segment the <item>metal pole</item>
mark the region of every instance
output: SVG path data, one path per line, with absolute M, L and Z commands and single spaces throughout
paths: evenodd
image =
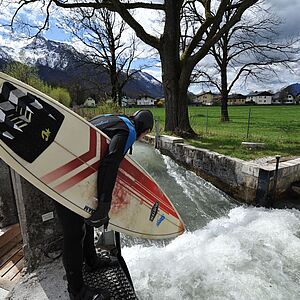
M 274 177 L 273 189 L 272 193 L 272 197 L 273 203 L 274 203 L 276 195 L 276 189 L 277 185 L 278 175 L 279 164 L 281 156 L 279 155 L 277 155 L 275 156 L 276 160 L 276 165 Z
M 160 130 L 159 126 L 160 127 L 159 121 L 157 118 L 155 121 L 155 131 L 156 129 L 155 136 L 155 148 L 158 149 L 159 147 L 159 140 L 160 134 Z
M 251 108 L 249 108 L 248 116 L 248 120 L 247 133 L 246 139 L 248 140 L 250 127 L 251 112 Z

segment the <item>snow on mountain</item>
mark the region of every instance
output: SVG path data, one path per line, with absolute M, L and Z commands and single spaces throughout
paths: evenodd
M 70 45 L 64 43 L 53 41 L 48 40 L 43 37 L 37 37 L 30 40 L 20 40 L 19 42 L 12 40 L 7 40 L 2 39 L 0 45 L 0 57 L 4 60 L 12 60 L 21 62 L 29 65 L 42 66 L 46 66 L 54 69 L 65 70 L 70 62 L 70 59 L 73 55 L 73 60 L 78 52 Z
M 0 58 L 4 61 L 9 61 L 13 60 L 13 57 L 9 54 L 11 51 L 12 50 L 8 47 L 4 47 L 6 46 L 0 48 Z
M 135 79 L 138 80 L 144 81 L 149 83 L 150 84 L 158 86 L 161 86 L 161 82 L 159 81 L 151 75 L 145 72 L 139 71 L 141 72 L 136 73 L 134 76 Z
M 75 78 L 83 74 L 78 63 L 78 58 L 82 57 L 84 54 L 80 52 L 71 45 L 67 43 L 52 41 L 40 36 L 30 40 L 23 40 L 18 43 L 11 39 L 10 41 L 1 39 L 0 44 L 0 66 L 9 61 L 18 61 L 30 65 L 38 67 L 41 78 L 46 81 L 57 84 L 63 84 L 63 81 L 70 82 Z M 134 75 L 132 80 L 125 85 L 124 90 L 125 93 L 132 97 L 137 97 L 140 95 L 148 95 L 154 97 L 159 97 L 163 95 L 162 83 L 148 73 L 139 71 Z M 108 78 L 103 77 L 105 73 L 102 68 L 102 73 L 100 76 L 101 70 L 99 70 L 98 78 L 103 84 L 107 86 Z M 90 68 L 90 75 L 95 77 L 95 71 Z M 84 76 L 88 76 L 85 72 Z
M 68 45 L 60 42 L 56 42 L 48 40 L 42 37 L 36 38 L 30 43 L 23 48 L 20 53 L 20 61 L 32 65 L 36 65 L 47 66 L 53 69 L 65 70 L 68 66 L 70 62 L 70 57 L 76 53 L 75 49 Z

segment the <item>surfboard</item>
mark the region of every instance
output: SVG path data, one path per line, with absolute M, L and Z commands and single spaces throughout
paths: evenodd
M 98 129 L 70 109 L 34 88 L 0 72 L 0 158 L 23 177 L 47 195 L 86 219 L 92 214 L 97 206 L 96 189 L 97 170 L 109 144 L 109 138 Z M 151 176 L 138 164 L 126 154 L 119 168 L 116 184 L 114 190 L 111 208 L 109 213 L 110 221 L 108 229 L 143 238 L 152 239 L 160 239 L 173 238 L 183 233 L 185 229 L 182 219 L 167 196 Z

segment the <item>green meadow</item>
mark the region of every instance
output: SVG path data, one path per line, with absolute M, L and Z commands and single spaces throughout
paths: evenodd
M 266 156 L 280 155 L 284 157 L 300 156 L 300 105 L 292 105 L 288 106 L 230 106 L 229 109 L 230 122 L 224 123 L 220 122 L 220 107 L 216 106 L 211 107 L 197 106 L 189 106 L 189 113 L 191 126 L 198 135 L 197 139 L 186 140 L 185 142 L 201 148 L 205 148 L 214 151 L 230 156 L 248 160 Z M 150 108 L 156 118 L 160 121 L 160 134 L 169 134 L 164 131 L 165 112 L 163 108 Z M 266 143 L 266 148 L 262 150 L 252 150 L 244 149 L 241 145 L 242 141 Z M 130 114 L 136 110 L 136 108 L 122 108 L 121 113 Z M 89 115 L 94 115 L 101 112 L 96 109 L 90 109 Z M 248 130 L 248 124 L 249 109 L 251 109 L 249 128 Z

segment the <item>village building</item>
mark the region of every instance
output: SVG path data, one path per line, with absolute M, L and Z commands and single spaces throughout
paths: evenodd
M 96 107 L 96 102 L 92 97 L 88 97 L 85 101 L 83 105 L 85 107 Z
M 275 93 L 272 100 L 272 104 L 296 104 L 296 96 L 295 98 L 292 94 L 285 92 L 281 91 L 276 93 Z
M 272 104 L 272 96 L 273 96 L 270 92 L 266 91 L 262 91 L 264 92 L 255 92 L 248 95 L 247 95 L 246 99 L 246 103 L 254 103 L 260 105 L 268 105 Z
M 219 94 L 213 93 L 210 91 L 208 92 L 204 92 L 198 95 L 194 100 L 194 104 L 199 104 L 209 106 L 215 105 L 219 103 L 220 103 L 221 97 L 221 95 Z
M 297 104 L 299 103 L 300 93 L 300 84 L 296 83 L 288 86 L 284 88 L 278 92 L 273 96 L 273 104 Z
M 157 107 L 164 107 L 165 105 L 165 97 L 158 97 L 160 98 L 156 98 L 156 102 L 155 103 Z
M 145 95 L 146 96 L 142 96 L 138 99 L 137 100 L 137 105 L 140 106 L 155 106 L 156 99 L 152 97 Z
M 244 105 L 246 102 L 246 96 L 245 96 L 241 94 L 232 94 L 228 96 L 228 105 Z
M 137 102 L 137 100 L 133 98 L 130 98 L 126 96 L 123 96 L 121 100 L 121 103 L 122 107 L 132 107 L 136 106 Z

